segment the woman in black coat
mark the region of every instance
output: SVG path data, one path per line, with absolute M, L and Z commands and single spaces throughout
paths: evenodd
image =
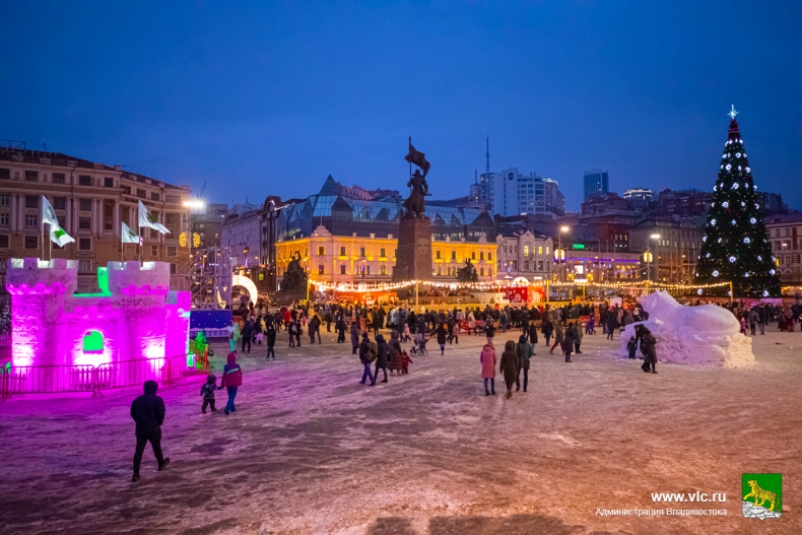
M 441 351 L 441 355 L 444 355 L 444 351 L 445 345 L 447 340 L 448 332 L 443 323 L 440 323 L 438 327 L 435 331 L 435 333 L 437 336 L 437 341 L 440 347 Z
M 383 370 L 384 378 L 382 382 L 388 382 L 387 371 L 388 360 L 390 349 L 382 334 L 377 334 L 375 338 L 378 348 L 378 354 L 375 367 L 375 378 L 378 379 L 378 373 L 380 369 Z

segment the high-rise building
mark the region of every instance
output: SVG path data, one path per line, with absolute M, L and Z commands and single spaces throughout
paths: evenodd
M 608 170 L 594 169 L 585 171 L 584 176 L 584 201 L 586 201 L 593 196 L 608 193 Z
M 491 203 L 494 214 L 509 216 L 525 214 L 542 214 L 546 212 L 546 199 L 544 178 L 533 173 L 526 175 L 520 173 L 516 167 L 511 167 L 497 173 L 492 173 Z
M 565 199 L 564 194 L 560 191 L 558 182 L 549 178 L 543 178 L 545 198 L 545 206 L 546 212 L 550 212 L 556 215 L 563 215 L 565 211 Z

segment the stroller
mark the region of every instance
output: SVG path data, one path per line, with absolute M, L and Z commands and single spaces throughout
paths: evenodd
M 409 351 L 410 356 L 415 355 L 419 356 L 428 355 L 428 352 L 426 348 L 426 338 L 422 333 L 418 333 L 415 338 L 413 347 Z

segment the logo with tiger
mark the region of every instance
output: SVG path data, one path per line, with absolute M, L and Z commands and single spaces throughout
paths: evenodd
M 742 515 L 747 518 L 757 518 L 761 520 L 779 518 L 782 514 L 782 474 L 742 474 Z

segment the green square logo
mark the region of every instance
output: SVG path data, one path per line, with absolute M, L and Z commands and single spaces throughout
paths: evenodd
M 782 474 L 761 474 L 747 473 L 742 475 L 742 513 L 745 518 L 757 518 L 761 520 L 781 517 L 782 511 Z

